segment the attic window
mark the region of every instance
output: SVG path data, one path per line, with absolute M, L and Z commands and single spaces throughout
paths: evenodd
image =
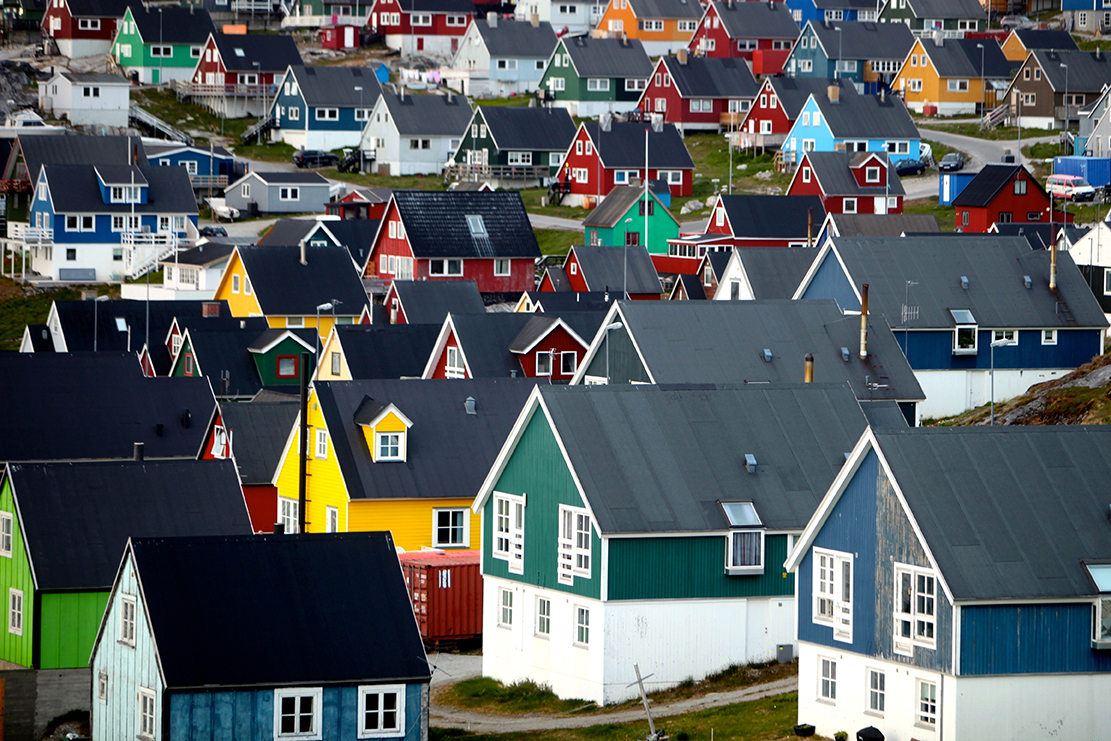
M 238 57 L 242 58 L 245 57 L 244 49 L 240 48 L 235 48 L 234 50 L 234 54 Z
M 748 501 L 739 502 L 719 502 L 730 528 L 727 536 L 726 571 L 727 575 L 757 575 L 763 573 L 764 551 L 764 528 L 752 502 Z
M 1111 649 L 1111 564 L 1085 564 L 1090 578 L 1100 595 L 1093 606 L 1093 648 Z
M 978 328 L 972 312 L 968 310 L 949 310 L 955 324 L 952 354 L 957 355 L 971 355 L 977 353 L 977 340 Z
M 483 218 L 481 215 L 466 215 L 466 219 L 469 230 L 472 237 L 488 237 L 488 233 L 485 226 Z

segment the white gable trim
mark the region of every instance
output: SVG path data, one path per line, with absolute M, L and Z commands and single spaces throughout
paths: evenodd
M 657 382 L 641 351 L 634 335 L 629 329 L 628 321 L 623 315 L 620 302 L 614 301 L 611 306 L 590 344 L 587 351 L 569 385 L 578 385 L 582 384 L 590 363 L 596 355 L 606 332 L 606 328 L 614 321 L 621 321 L 637 353 L 638 357 L 649 378 L 648 383 L 653 384 Z
M 445 350 L 448 337 L 454 336 L 458 344 L 458 348 L 462 356 L 465 370 L 468 377 L 473 377 L 466 354 L 455 328 L 452 314 L 449 312 L 441 329 L 421 377 L 425 379 L 431 379 L 439 359 Z
M 856 285 L 850 272 L 838 252 L 833 239 L 828 239 L 819 249 L 819 253 L 812 263 L 792 298 L 794 300 L 800 299 L 807 289 L 826 258 L 827 253 L 832 252 L 836 258 L 848 281 L 858 301 L 862 301 L 861 291 Z M 843 313 L 848 313 L 842 306 Z
M 563 327 L 584 349 L 588 347 L 588 343 L 576 332 L 568 325 L 564 322 L 562 318 L 557 317 L 555 322 L 549 328 L 547 332 L 540 336 L 524 349 L 520 351 L 514 351 L 519 354 L 526 354 L 530 352 L 558 327 Z

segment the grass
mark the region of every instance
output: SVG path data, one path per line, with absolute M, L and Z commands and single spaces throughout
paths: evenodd
M 1018 140 L 1019 130 L 1015 127 L 999 127 L 995 129 L 981 129 L 979 123 L 961 123 L 939 124 L 923 122 L 919 124 L 920 130 L 933 130 L 989 140 L 1002 141 Z M 1056 130 L 1032 129 L 1023 127 L 1022 136 L 1026 139 L 1057 135 L 1061 132 Z
M 582 230 L 575 231 L 551 229 L 533 229 L 543 255 L 563 255 L 567 254 L 571 246 L 584 244 L 584 234 Z
M 258 119 L 250 117 L 222 119 L 205 108 L 189 102 L 179 102 L 175 93 L 170 89 L 137 88 L 132 91 L 133 101 L 145 110 L 175 127 L 187 131 L 206 131 L 213 135 L 220 135 L 237 140 L 242 133 Z
M 969 158 L 968 153 L 963 151 L 932 140 L 922 139 L 922 142 L 930 146 L 935 162 L 939 162 L 947 153 L 956 152 L 960 154 L 965 158 L 966 162 Z
M 1026 146 L 1022 148 L 1022 153 L 1029 159 L 1049 159 L 1064 154 L 1060 144 L 1051 142 L 1044 142 Z
M 65 288 L 24 296 L 21 289 L 9 279 L 0 277 L 0 351 L 18 351 L 20 346 L 25 326 L 29 324 L 45 324 L 53 300 L 75 300 L 80 298 L 80 292 L 75 289 Z M 102 286 L 99 291 L 106 292 L 107 286 Z
M 953 207 L 940 205 L 936 197 L 925 197 L 927 198 L 909 199 L 904 200 L 904 213 L 913 214 L 929 214 L 935 216 L 942 232 L 952 232 L 956 230 L 955 221 L 955 211 Z

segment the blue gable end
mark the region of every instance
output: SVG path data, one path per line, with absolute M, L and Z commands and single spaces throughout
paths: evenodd
M 278 128 L 298 130 L 305 129 L 308 117 L 307 110 L 300 88 L 292 79 L 288 79 L 278 88 L 279 93 L 274 103 L 271 113 L 276 115 Z
M 823 259 L 801 298 L 806 299 L 835 299 L 842 311 L 860 311 L 860 304 L 852 285 L 841 264 L 831 249 Z
M 234 168 L 234 158 L 200 150 L 187 149 L 180 151 L 157 155 L 148 155 L 148 160 L 152 165 L 167 166 L 188 166 L 191 170 L 191 175 L 205 176 L 220 175 L 231 177 L 235 175 Z

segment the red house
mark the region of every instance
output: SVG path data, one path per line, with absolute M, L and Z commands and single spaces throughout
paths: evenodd
M 694 163 L 674 124 L 653 125 L 645 122 L 618 122 L 606 121 L 587 121 L 581 124 L 568 150 L 558 176 L 563 195 L 562 204 L 592 208 L 617 185 L 629 185 L 635 179 L 645 180 L 645 161 L 648 165 L 648 179 L 660 179 L 668 182 L 672 197 L 692 196 Z
M 643 245 L 623 246 L 585 245 L 571 247 L 561 268 L 548 268 L 538 290 L 542 293 L 556 291 L 581 293 L 601 291 L 620 295 L 623 285 L 629 298 L 635 300 L 659 300 L 663 289 L 651 257 Z
M 740 127 L 742 146 L 777 146 L 782 144 L 810 95 L 825 95 L 830 85 L 844 86 L 845 81 L 813 78 L 771 77 L 764 81 Z
M 458 49 L 462 37 L 475 16 L 475 5 L 469 0 L 376 0 L 371 4 L 369 23 L 370 28 L 384 35 L 386 44 L 390 49 L 399 50 L 404 57 L 417 54 L 444 57 L 453 55 Z
M 1048 195 L 1033 175 L 1022 165 L 989 164 L 984 166 L 953 201 L 957 231 L 986 233 L 994 223 L 1050 223 L 1050 200 Z M 1056 223 L 1071 223 L 1074 215 L 1054 210 L 1051 220 Z
M 784 2 L 738 2 L 734 0 L 719 0 L 709 4 L 690 42 L 689 50 L 702 56 L 718 58 L 740 58 L 751 62 L 755 75 L 775 75 L 783 72 L 783 66 L 799 34 L 799 25 L 791 18 L 791 11 Z
M 213 33 L 207 39 L 187 90 L 196 102 L 219 115 L 231 118 L 260 115 L 268 108 L 267 96 L 271 96 L 276 77 L 283 76 L 288 67 L 301 65 L 302 61 L 292 36 L 284 35 L 248 35 Z
M 760 87 L 744 61 L 730 58 L 689 57 L 684 49 L 675 57 L 665 57 L 660 59 L 637 106 L 641 113 L 661 113 L 664 121 L 675 125 L 679 130 L 696 129 L 718 130 L 723 127 L 735 128 L 743 119 Z
M 412 191 L 393 192 L 362 273 L 364 278 L 381 278 L 388 285 L 394 280 L 473 280 L 482 294 L 513 294 L 513 299 L 535 285 L 535 262 L 541 253 L 519 193 L 515 191 L 489 192 L 465 191 Z
M 384 214 L 392 192 L 390 189 L 356 187 L 338 201 L 325 203 L 325 214 L 337 216 L 341 219 L 366 219 L 381 220 Z
M 887 153 L 834 151 L 836 152 L 806 152 L 787 189 L 787 195 L 819 196 L 826 212 L 837 214 L 902 214 L 905 191 L 888 158 Z
M 555 315 L 542 313 L 533 315 L 510 346 L 510 352 L 517 356 L 523 373 L 527 377 L 548 378 L 555 382 L 569 382 L 574 375 L 605 315 L 604 311 L 583 312 Z
M 411 281 L 393 280 L 386 293 L 384 303 L 388 311 L 390 324 L 442 324 L 448 313 L 483 313 L 485 309 L 482 297 L 473 280 L 436 281 Z
M 41 22 L 43 36 L 54 40 L 60 54 L 72 59 L 99 56 L 109 52 L 119 24 L 123 17 L 129 4 L 127 0 L 47 0 L 47 6 Z
M 447 314 L 422 375 L 424 379 L 513 377 L 521 375 L 522 371 L 518 357 L 508 350 L 534 314 L 525 313 L 483 313 Z

